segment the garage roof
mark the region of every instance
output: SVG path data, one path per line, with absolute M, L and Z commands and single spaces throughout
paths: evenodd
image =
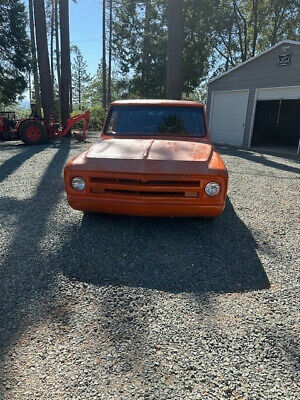
M 214 78 L 209 81 L 209 84 L 221 78 L 226 75 L 231 73 L 237 69 L 245 65 L 246 64 L 251 62 L 265 54 L 280 46 L 284 44 L 287 44 L 300 45 L 300 41 L 295 41 L 286 39 L 280 42 L 261 53 L 245 61 L 228 71 Z

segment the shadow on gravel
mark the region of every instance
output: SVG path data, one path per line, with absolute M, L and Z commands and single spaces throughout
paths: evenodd
M 30 315 L 29 309 L 31 301 L 37 298 L 42 300 L 47 290 L 53 285 L 57 271 L 51 260 L 42 255 L 40 244 L 46 234 L 48 219 L 56 205 L 64 188 L 61 176 L 63 167 L 69 154 L 70 143 L 64 142 L 60 147 L 49 164 L 33 197 L 25 200 L 18 200 L 7 197 L 0 198 L 0 214 L 11 215 L 14 219 L 16 228 L 12 238 L 7 238 L 11 242 L 6 252 L 0 267 L 1 278 L 0 283 L 0 361 L 4 351 L 10 346 L 13 340 L 18 337 L 35 316 Z M 31 154 L 38 151 L 32 147 L 21 156 L 23 161 Z M 46 147 L 40 147 L 40 151 Z
M 202 305 L 208 306 L 207 293 L 212 292 L 237 292 L 269 288 L 269 281 L 256 253 L 256 244 L 249 230 L 238 217 L 229 200 L 224 214 L 212 224 L 205 223 L 200 219 L 140 218 L 103 215 L 83 216 L 81 224 L 66 225 L 64 235 L 52 237 L 52 225 L 57 223 L 51 216 L 64 190 L 61 174 L 70 150 L 70 140 L 56 146 L 51 146 L 54 155 L 33 197 L 22 201 L 3 196 L 0 200 L 0 214 L 13 217 L 15 226 L 13 237 L 8 237 L 9 245 L 0 268 L 0 362 L 3 355 L 20 337 L 26 328 L 39 322 L 48 311 L 43 308 L 49 301 L 52 291 L 56 286 L 57 275 L 62 271 L 66 277 L 100 286 L 113 285 L 102 292 L 103 309 L 109 314 L 106 330 L 111 333 L 111 339 L 123 346 L 127 346 L 121 339 L 125 333 L 136 342 L 142 342 L 147 331 L 141 318 L 141 312 L 147 317 L 148 309 L 144 307 L 146 303 L 153 308 L 151 292 L 146 294 L 143 288 L 154 289 L 171 293 L 197 293 Z M 36 149 L 30 148 L 16 159 L 20 164 Z M 12 173 L 13 163 L 7 163 L 4 172 L 7 176 Z M 129 305 L 132 309 L 132 315 L 123 318 L 123 312 Z M 135 288 L 129 300 L 126 286 Z M 45 252 L 42 247 L 45 240 L 51 245 Z M 59 240 L 63 242 L 61 248 L 50 244 Z M 131 355 L 134 360 L 135 356 L 133 349 Z M 63 313 L 62 318 L 68 319 Z
M 220 151 L 221 155 L 235 156 L 254 162 L 259 163 L 268 167 L 299 174 L 300 172 L 300 168 L 294 167 L 284 164 L 268 159 L 264 157 L 264 153 L 260 154 L 255 149 L 255 154 L 252 149 L 248 151 L 243 149 L 233 148 L 222 146 L 216 146 L 217 150 Z M 287 159 L 295 162 L 299 162 L 298 156 L 288 156 L 279 154 L 278 157 Z M 274 156 L 276 154 L 270 154 Z
M 229 200 L 222 216 L 212 223 L 206 223 L 200 219 L 182 219 L 122 217 L 101 215 L 85 215 L 78 231 L 73 232 L 73 237 L 62 250 L 64 274 L 70 278 L 97 285 L 108 285 L 140 287 L 175 293 L 184 292 L 239 292 L 269 288 L 269 280 L 256 253 L 256 244 L 251 233 L 242 221 L 237 216 Z
M 21 147 L 21 145 L 18 145 L 18 149 L 22 148 L 20 149 L 25 150 L 15 155 L 2 163 L 1 162 L 0 169 L 0 182 L 2 182 L 26 161 L 36 154 L 40 153 L 42 151 L 47 147 L 45 146 L 31 146 L 29 147 L 25 145 Z

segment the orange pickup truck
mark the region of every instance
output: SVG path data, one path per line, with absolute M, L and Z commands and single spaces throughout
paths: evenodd
M 82 211 L 141 216 L 150 216 L 215 217 L 221 214 L 225 206 L 228 183 L 228 174 L 222 159 L 210 143 L 204 107 L 199 102 L 164 100 L 128 100 L 113 102 L 110 106 L 103 130 L 98 141 L 86 151 L 69 162 L 65 167 L 64 174 L 68 202 L 72 208 Z

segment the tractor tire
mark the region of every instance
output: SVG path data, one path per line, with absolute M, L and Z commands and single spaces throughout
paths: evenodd
M 41 121 L 37 120 L 27 120 L 20 125 L 19 130 L 19 137 L 25 144 L 30 145 L 38 145 L 46 142 L 48 138 L 47 132 L 45 127 Z

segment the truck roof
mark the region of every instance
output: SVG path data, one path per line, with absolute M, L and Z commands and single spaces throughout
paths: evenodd
M 154 99 L 135 99 L 133 100 L 120 100 L 112 102 L 111 105 L 124 105 L 128 106 L 133 105 L 148 105 L 167 106 L 172 106 L 193 107 L 205 107 L 200 103 L 196 101 L 180 100 L 176 100 Z

